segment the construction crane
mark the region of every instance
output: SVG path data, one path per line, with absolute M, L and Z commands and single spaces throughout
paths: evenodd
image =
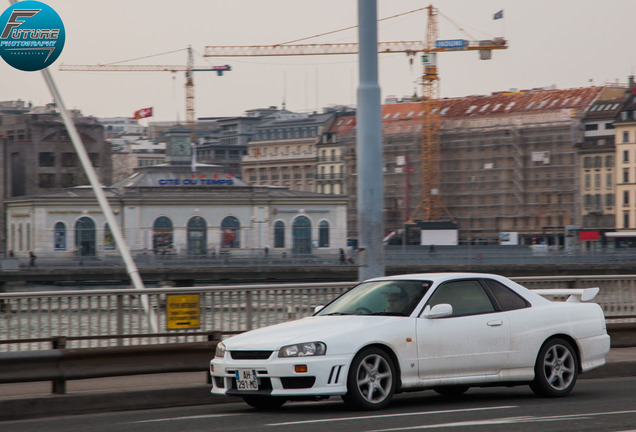
M 193 72 L 216 72 L 218 76 L 222 76 L 224 72 L 231 71 L 230 65 L 195 67 L 194 64 L 192 48 L 188 46 L 187 51 L 188 53 L 186 65 L 123 65 L 119 64 L 93 65 L 60 65 L 59 70 L 64 71 L 117 72 L 121 71 L 132 72 L 142 71 L 145 72 L 185 72 L 185 93 L 186 123 L 191 124 L 195 122 L 194 94 L 194 89 Z
M 508 49 L 506 40 L 502 38 L 474 41 L 462 39 L 438 40 L 437 9 L 430 5 L 422 9 L 428 9 L 426 41 L 378 42 L 378 53 L 405 53 L 409 56 L 414 56 L 421 52 L 424 68 L 421 82 L 423 108 L 421 146 L 421 200 L 408 219 L 412 222 L 421 210 L 423 221 L 441 221 L 444 215 L 453 220 L 443 203 L 440 192 L 441 178 L 440 155 L 440 147 L 442 123 L 439 107 L 439 77 L 436 59 L 437 53 L 455 51 L 479 51 L 480 59 L 489 60 L 493 50 Z M 358 53 L 358 43 L 339 43 L 335 44 L 286 44 L 251 46 L 205 46 L 204 57 L 285 56 L 310 55 L 337 55 Z

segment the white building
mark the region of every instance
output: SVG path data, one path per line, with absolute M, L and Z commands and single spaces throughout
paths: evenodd
M 344 197 L 288 190 L 280 187 L 249 186 L 217 166 L 197 165 L 194 173 L 189 165 L 160 165 L 141 168 L 129 177 L 106 189 L 107 197 L 132 252 L 139 253 L 144 251 L 196 256 L 211 255 L 230 249 L 236 254 L 253 249 L 269 248 L 271 252 L 313 253 L 319 251 L 335 251 L 346 246 L 346 203 Z M 7 201 L 7 230 L 8 248 L 18 256 L 33 251 L 38 255 L 53 256 L 101 256 L 118 253 L 108 225 L 90 187 L 76 187 L 52 194 L 13 198 Z

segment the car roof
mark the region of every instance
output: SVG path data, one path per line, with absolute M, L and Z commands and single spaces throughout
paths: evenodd
M 388 276 L 378 277 L 366 280 L 365 282 L 372 281 L 399 280 L 424 280 L 431 281 L 435 283 L 451 279 L 466 278 L 484 278 L 503 279 L 508 280 L 508 278 L 500 275 L 485 273 L 463 272 L 439 272 L 437 273 L 421 273 L 407 274 Z

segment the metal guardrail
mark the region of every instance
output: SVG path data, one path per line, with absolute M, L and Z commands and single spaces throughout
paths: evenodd
M 9 383 L 48 381 L 52 383 L 51 392 L 55 394 L 66 394 L 66 381 L 93 378 L 179 372 L 198 372 L 207 370 L 209 361 L 220 338 L 219 333 L 211 333 L 206 336 L 209 341 L 188 343 L 79 349 L 67 349 L 62 346 L 47 350 L 0 353 L 0 384 Z
M 205 334 L 215 331 L 228 335 L 311 315 L 315 306 L 324 304 L 351 287 L 355 282 L 331 283 L 271 284 L 181 288 L 151 288 L 144 290 L 143 297 L 138 290 L 126 289 L 74 290 L 39 292 L 0 293 L 0 352 L 23 351 L 50 349 L 51 340 L 61 337 L 65 338 L 67 349 L 197 342 L 207 341 Z M 529 288 L 574 288 L 600 286 L 601 290 L 595 300 L 602 306 L 609 323 L 636 322 L 636 275 L 606 276 L 574 276 L 520 277 L 512 279 Z M 167 326 L 171 311 L 167 311 L 168 296 L 186 294 L 198 295 L 199 324 L 197 328 L 169 330 Z M 141 303 L 141 298 L 146 296 L 158 319 L 159 328 L 166 331 L 160 335 L 154 334 Z

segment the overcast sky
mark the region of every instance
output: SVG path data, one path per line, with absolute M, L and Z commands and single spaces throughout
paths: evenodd
M 50 68 L 68 108 L 79 108 L 84 114 L 100 117 L 131 116 L 136 109 L 154 106 L 155 120 L 185 120 L 184 75 L 167 72 L 62 72 L 56 69 L 61 64 L 87 64 L 110 63 L 193 47 L 196 65 L 231 65 L 232 71 L 220 77 L 210 72 L 194 73 L 196 117 L 241 115 L 248 109 L 286 104 L 287 109 L 294 111 L 316 110 L 329 105 L 355 105 L 358 79 L 357 56 L 325 56 L 218 58 L 202 58 L 205 46 L 275 44 L 357 25 L 357 1 L 350 0 L 46 0 L 62 17 L 66 31 L 66 45 L 60 57 Z M 481 39 L 502 36 L 508 40 L 509 50 L 494 51 L 492 60 L 480 61 L 477 52 L 447 52 L 438 56 L 442 97 L 458 97 L 504 90 L 543 87 L 571 88 L 627 81 L 627 76 L 635 73 L 636 57 L 631 47 L 636 38 L 636 0 L 478 0 L 439 0 L 435 5 L 439 11 L 439 39 Z M 0 100 L 19 99 L 41 105 L 52 101 L 41 72 L 19 72 L 0 60 Z M 383 99 L 389 95 L 405 96 L 417 91 L 421 67 L 419 59 L 411 66 L 404 54 L 380 55 L 380 83 Z M 379 41 L 425 40 L 427 19 L 426 10 L 379 23 Z M 419 0 L 378 0 L 378 18 L 395 15 L 427 6 L 431 2 Z M 128 64 L 186 64 L 186 51 L 132 61 Z M 357 30 L 349 30 L 302 43 L 357 42 Z M 504 9 L 504 20 L 493 20 L 493 14 Z

